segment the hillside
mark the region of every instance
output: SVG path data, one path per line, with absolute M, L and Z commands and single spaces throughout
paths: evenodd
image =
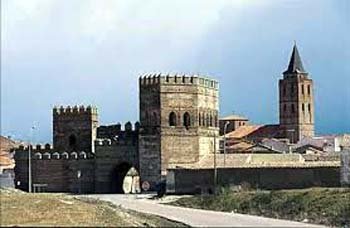
M 41 226 L 48 227 L 52 226 L 61 227 L 71 227 L 75 226 L 84 227 L 179 227 L 183 227 L 183 224 L 171 221 L 157 216 L 149 215 L 128 210 L 122 208 L 106 202 L 93 199 L 78 199 L 73 196 L 62 194 L 48 194 L 44 193 L 36 194 L 25 193 L 17 190 L 1 189 L 0 206 L 1 211 L 0 222 L 0 227 L 7 226 L 23 226 L 36 227 Z
M 203 209 L 219 211 L 226 211 L 283 219 L 321 224 L 329 226 L 344 227 L 350 225 L 350 189 L 334 188 L 309 188 L 311 189 L 289 190 L 267 191 L 247 191 L 235 192 L 224 188 L 220 195 L 193 196 L 180 199 L 169 204 L 178 206 Z

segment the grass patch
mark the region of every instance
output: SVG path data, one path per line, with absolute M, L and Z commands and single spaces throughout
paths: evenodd
M 63 194 L 47 194 L 43 193 L 37 194 L 32 194 L 16 191 L 1 190 L 0 201 L 0 225 L 3 226 L 65 226 L 69 227 L 74 226 L 84 226 L 99 227 L 103 226 L 112 227 L 130 226 L 137 227 L 165 227 L 184 226 L 183 224 L 174 222 L 157 216 L 148 215 L 124 209 L 107 202 L 91 199 L 76 199 L 75 197 Z
M 298 221 L 307 221 L 311 223 L 321 224 L 331 226 L 350 226 L 350 189 L 346 189 L 336 188 L 332 189 L 326 188 L 310 188 L 312 189 L 294 190 L 262 191 L 251 191 L 233 192 L 224 188 L 217 196 L 212 195 L 200 196 L 196 196 L 180 199 L 169 204 L 179 206 L 211 210 L 233 212 L 256 215 L 268 217 Z

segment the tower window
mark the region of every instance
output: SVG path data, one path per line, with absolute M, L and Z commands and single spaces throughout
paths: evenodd
M 208 128 L 209 124 L 209 116 L 210 115 L 206 114 L 206 125 Z
M 188 128 L 191 124 L 190 114 L 187 112 L 185 112 L 183 116 L 183 124 L 186 128 L 187 130 Z
M 303 103 L 302 105 L 302 111 L 304 112 L 305 111 L 305 107 Z
M 301 85 L 301 91 L 304 96 L 304 85 Z
M 199 112 L 198 123 L 200 127 L 202 122 L 200 121 L 202 121 L 201 118 L 201 113 L 200 114 Z
M 71 149 L 75 150 L 76 148 L 77 140 L 75 135 L 70 135 L 69 138 L 69 145 L 71 148 Z
M 295 113 L 295 107 L 293 103 L 291 106 L 291 113 Z
M 291 85 L 291 94 L 294 94 L 294 85 Z
M 311 112 L 311 104 L 308 104 L 308 111 Z
M 307 87 L 307 92 L 309 96 L 311 93 L 311 89 L 309 84 Z
M 283 86 L 283 90 L 282 88 L 283 92 L 283 96 L 286 96 L 286 86 Z
M 173 112 L 172 111 L 169 115 L 169 126 L 176 126 L 176 114 Z
M 209 122 L 209 126 L 213 126 L 213 119 L 211 114 L 210 113 Z
M 218 127 L 218 119 L 217 115 L 215 115 L 214 120 L 215 121 L 214 126 L 217 127 Z
M 283 111 L 286 112 L 287 110 L 287 105 L 285 103 L 283 106 Z

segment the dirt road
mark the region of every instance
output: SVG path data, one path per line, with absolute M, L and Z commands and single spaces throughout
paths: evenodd
M 88 195 L 88 197 L 98 198 L 97 199 L 109 201 L 122 207 L 140 212 L 153 214 L 186 224 L 190 226 L 199 227 L 236 227 L 248 226 L 251 227 L 304 227 L 323 227 L 315 225 L 284 220 L 273 219 L 255 216 L 233 213 L 211 211 L 178 207 L 161 204 L 159 200 L 154 200 L 148 199 L 147 195 L 132 195 L 103 194 L 99 195 Z

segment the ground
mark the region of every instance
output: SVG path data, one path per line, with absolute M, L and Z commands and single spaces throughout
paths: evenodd
M 0 201 L 1 205 L 0 226 L 106 226 L 110 227 L 131 226 L 137 227 L 144 226 L 159 227 L 180 226 L 184 226 L 183 224 L 174 222 L 157 216 L 149 215 L 128 210 L 119 207 L 113 204 L 90 198 L 81 198 L 77 199 L 75 196 L 62 194 L 32 194 L 14 190 L 1 190 L 1 194 Z
M 88 195 L 82 197 L 89 197 L 95 199 L 105 200 L 121 207 L 135 211 L 147 213 L 167 218 L 174 221 L 178 221 L 184 224 L 186 224 L 192 227 L 322 227 L 316 225 L 277 219 L 267 218 L 231 212 L 224 212 L 204 210 L 167 205 L 163 203 L 168 203 L 179 198 L 184 198 L 184 202 L 192 196 L 167 196 L 161 199 L 154 199 L 153 195 L 141 194 L 137 195 L 115 194 L 97 194 L 95 195 Z
M 219 211 L 231 211 L 239 213 L 249 214 L 275 218 L 307 222 L 332 226 L 350 226 L 350 188 L 309 188 L 311 189 L 293 190 L 265 191 L 244 191 L 234 192 L 225 188 L 218 196 L 209 195 L 205 196 L 194 196 L 176 201 L 171 203 L 172 205 L 195 208 Z

